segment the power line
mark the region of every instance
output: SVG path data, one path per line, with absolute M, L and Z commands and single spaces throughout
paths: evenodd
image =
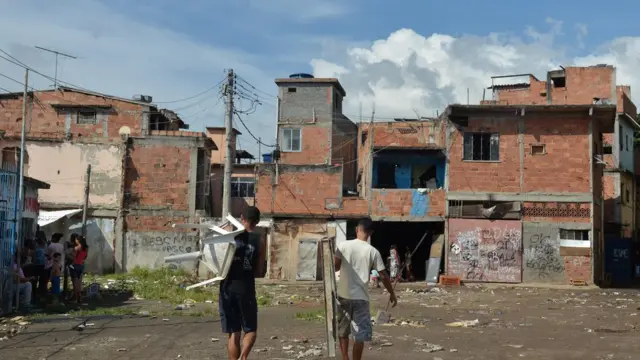
M 262 145 L 267 147 L 271 147 L 275 148 L 276 146 L 277 145 L 272 145 L 266 144 L 263 142 L 250 131 L 248 127 L 244 122 L 237 111 L 235 114 L 238 119 L 243 126 L 247 131 L 252 138 L 258 143 Z
M 226 76 L 213 86 L 195 95 L 186 98 L 170 101 L 157 102 L 155 103 L 162 104 L 168 104 L 186 101 L 196 98 L 209 92 L 219 87 L 226 79 Z

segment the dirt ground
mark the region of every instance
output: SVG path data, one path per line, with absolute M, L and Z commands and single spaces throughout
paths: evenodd
M 396 322 L 392 325 L 378 325 L 374 327 L 375 338 L 365 351 L 366 359 L 442 359 L 640 359 L 640 344 L 637 339 L 640 327 L 639 292 L 630 290 L 621 291 L 583 290 L 576 288 L 567 290 L 531 288 L 485 287 L 438 288 L 428 291 L 415 287 L 398 289 L 400 300 L 397 308 L 391 310 Z M 0 342 L 0 359 L 18 360 L 27 359 L 226 359 L 225 342 L 216 316 L 111 316 L 80 319 L 65 317 L 37 317 L 16 335 Z M 296 301 L 279 301 L 274 305 L 261 308 L 259 338 L 252 359 L 316 359 L 326 357 L 324 327 L 320 318 L 322 306 L 318 289 L 299 287 L 273 286 L 268 290 L 281 296 L 285 294 Z M 374 290 L 373 310 L 384 306 L 387 298 L 380 290 Z M 84 320 L 88 323 L 83 332 L 71 329 Z M 466 321 L 467 328 L 446 325 L 458 321 Z M 6 329 L 18 326 L 5 320 Z

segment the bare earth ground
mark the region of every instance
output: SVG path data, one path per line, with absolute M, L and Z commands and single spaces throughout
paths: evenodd
M 637 339 L 640 328 L 639 292 L 633 290 L 619 291 L 583 290 L 575 288 L 571 290 L 469 286 L 458 288 L 435 289 L 430 291 L 399 289 L 400 303 L 392 312 L 397 324 L 374 327 L 375 339 L 365 352 L 366 359 L 640 359 L 640 346 Z M 89 318 L 84 332 L 71 329 L 83 320 L 66 317 L 37 317 L 14 337 L 0 341 L 0 359 L 16 360 L 33 359 L 226 359 L 225 342 L 216 316 L 180 316 L 172 314 L 155 316 L 109 316 Z M 281 298 L 293 296 L 301 301 L 277 301 L 284 304 L 261 308 L 259 339 L 251 359 L 272 359 L 321 358 L 326 355 L 324 328 L 318 309 L 322 309 L 319 290 L 305 287 L 270 286 L 268 290 Z M 376 299 L 372 304 L 372 311 L 385 305 L 387 297 L 379 290 L 374 290 Z M 128 306 L 151 310 L 152 315 L 159 304 L 131 301 Z M 467 327 L 451 327 L 447 323 L 478 319 L 478 324 Z M 4 328 L 16 327 L 9 321 L 5 321 Z M 199 304 L 195 307 L 211 307 L 215 304 Z

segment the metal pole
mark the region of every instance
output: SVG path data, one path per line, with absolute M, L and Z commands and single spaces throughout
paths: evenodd
M 15 232 L 16 242 L 15 240 L 17 258 L 16 263 L 17 267 L 21 268 L 21 252 L 23 244 L 22 233 L 22 221 L 24 206 L 24 160 L 25 148 L 26 126 L 28 111 L 28 78 L 29 70 L 26 68 L 24 81 L 23 102 L 22 117 L 20 146 L 19 171 L 18 193 L 16 206 L 15 227 Z M 19 291 L 16 291 L 16 306 L 19 306 Z
M 261 137 L 259 137 L 258 140 L 258 151 L 259 149 L 258 154 L 259 158 L 258 159 L 258 163 L 261 163 L 262 161 L 261 144 Z
M 225 219 L 229 213 L 230 208 L 231 188 L 231 180 L 233 161 L 232 157 L 234 152 L 232 140 L 233 132 L 233 126 L 232 126 L 234 110 L 233 98 L 234 92 L 234 73 L 231 68 L 228 72 L 227 83 L 225 91 L 226 91 L 227 104 L 225 120 L 225 135 L 226 147 L 224 171 L 223 186 L 222 213 L 222 218 Z
M 86 237 L 86 233 L 87 215 L 89 202 L 90 186 L 91 168 L 91 164 L 88 164 L 86 172 L 84 192 L 84 202 L 82 220 L 82 224 L 81 233 L 83 237 Z

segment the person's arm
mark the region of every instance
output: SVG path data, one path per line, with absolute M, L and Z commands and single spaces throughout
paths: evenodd
M 339 245 L 336 249 L 334 257 L 334 269 L 336 272 L 341 270 L 341 265 L 342 255 L 340 250 L 340 246 Z
M 256 277 L 260 277 L 264 274 L 264 270 L 266 258 L 266 247 L 265 240 L 261 237 L 260 236 L 259 246 L 258 263 L 255 268 L 254 272 L 254 276 Z
M 394 308 L 397 304 L 397 300 L 389 275 L 387 274 L 383 260 L 379 252 L 376 251 L 374 262 L 374 269 L 377 270 L 384 286 L 389 293 L 390 294 L 389 301 Z

